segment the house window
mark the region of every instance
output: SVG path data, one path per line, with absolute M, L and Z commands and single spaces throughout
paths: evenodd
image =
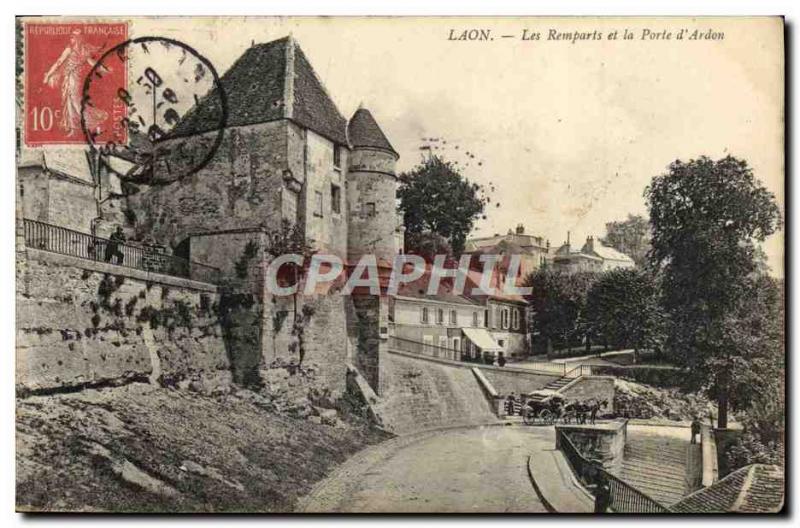
M 472 322 L 472 326 L 474 327 L 478 327 L 480 326 L 479 321 L 479 316 L 478 312 L 473 312 Z
M 423 307 L 421 313 L 421 320 L 423 324 L 429 324 L 429 312 L 427 307 Z
M 433 355 L 433 336 L 429 335 L 423 335 L 423 353 L 429 355 Z
M 321 217 L 323 216 L 323 194 L 319 191 L 315 191 L 315 204 L 314 215 Z
M 507 308 L 503 308 L 501 312 L 501 326 L 504 330 L 509 328 L 509 309 Z
M 333 149 L 333 164 L 336 169 L 340 169 L 341 167 L 341 148 L 337 145 L 334 144 Z
M 337 185 L 331 183 L 331 208 L 333 213 L 340 214 L 341 210 L 341 188 Z
M 373 202 L 369 202 L 365 204 L 365 215 L 368 217 L 374 217 L 376 213 L 376 204 Z
M 436 323 L 440 325 L 444 325 L 444 310 L 440 308 L 437 311 Z
M 447 357 L 447 352 L 448 338 L 445 336 L 439 336 L 439 341 L 438 346 L 440 350 L 436 351 L 441 352 L 443 357 Z M 436 353 L 437 357 L 440 354 Z
M 498 344 L 501 348 L 505 348 L 505 340 L 501 340 L 503 339 L 499 340 L 498 339 Z
M 512 328 L 515 330 L 519 330 L 520 326 L 520 313 L 519 309 L 514 309 L 512 312 Z
M 488 309 L 484 311 L 484 326 L 487 328 L 489 328 L 489 311 Z
M 450 313 L 450 324 L 454 326 L 457 325 L 457 314 L 456 310 L 451 310 Z

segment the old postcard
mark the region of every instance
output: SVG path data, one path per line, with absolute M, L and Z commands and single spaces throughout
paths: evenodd
M 21 512 L 628 513 L 778 513 L 784 509 L 785 411 L 784 219 L 784 21 L 781 17 L 722 18 L 238 17 L 19 17 L 17 21 L 16 90 L 16 505 Z

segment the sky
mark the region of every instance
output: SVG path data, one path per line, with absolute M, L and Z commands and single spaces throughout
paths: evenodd
M 398 170 L 408 170 L 421 161 L 421 144 L 440 146 L 434 152 L 460 164 L 466 177 L 495 189 L 485 220 L 477 223 L 474 236 L 504 233 L 521 222 L 528 233 L 539 234 L 559 246 L 570 232 L 573 243 L 605 234 L 605 223 L 634 214 L 647 214 L 643 192 L 653 176 L 664 172 L 671 161 L 707 155 L 715 160 L 729 154 L 746 159 L 756 175 L 776 197 L 783 211 L 784 164 L 783 127 L 783 27 L 780 19 L 666 18 L 347 18 L 311 17 L 303 18 L 269 18 L 133 19 L 130 32 L 133 37 L 152 35 L 174 38 L 194 47 L 222 73 L 251 45 L 293 34 L 344 116 L 350 117 L 361 103 L 370 110 L 400 155 Z M 770 238 L 764 246 L 773 275 L 783 276 L 783 232 Z M 710 41 L 675 39 L 679 30 L 724 33 L 723 39 Z M 458 41 L 448 39 L 470 29 L 486 29 L 494 40 Z M 558 34 L 600 32 L 603 40 L 548 39 L 551 29 Z M 671 39 L 641 40 L 645 28 L 655 35 L 671 32 Z M 522 40 L 523 31 L 540 34 L 540 40 Z M 619 39 L 607 40 L 608 33 L 617 30 Z M 624 41 L 625 28 L 635 37 Z

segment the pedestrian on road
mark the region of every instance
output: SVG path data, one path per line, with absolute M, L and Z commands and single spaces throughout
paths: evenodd
M 505 404 L 505 409 L 506 415 L 513 415 L 514 413 L 516 400 L 515 393 L 511 392 L 507 398 Z
M 497 360 L 498 366 L 503 367 L 505 366 L 506 362 L 503 352 L 499 352 L 498 354 L 498 358 Z
M 697 416 L 694 416 L 691 425 L 691 444 L 696 444 L 696 436 L 700 434 L 701 430 L 701 425 L 699 420 Z

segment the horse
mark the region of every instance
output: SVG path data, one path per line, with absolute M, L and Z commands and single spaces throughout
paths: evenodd
M 591 399 L 588 406 L 589 414 L 589 420 L 591 425 L 594 425 L 596 420 L 597 414 L 600 409 L 607 407 L 609 403 L 607 399 L 599 401 L 595 399 Z M 584 424 L 585 422 L 585 415 L 584 417 Z

